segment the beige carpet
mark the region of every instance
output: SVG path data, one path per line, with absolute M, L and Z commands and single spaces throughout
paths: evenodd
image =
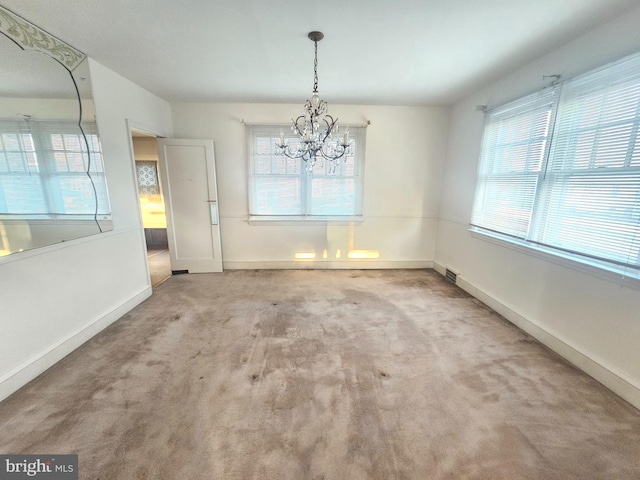
M 218 275 L 175 275 L 156 288 L 152 298 L 0 405 L 0 453 L 78 453 L 81 479 L 425 479 L 640 479 L 640 412 L 580 372 L 431 270 L 406 271 L 233 271 Z

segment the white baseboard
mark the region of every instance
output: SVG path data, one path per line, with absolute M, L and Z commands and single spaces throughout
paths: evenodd
M 457 285 L 471 295 L 479 300 L 518 327 L 554 351 L 584 372 L 636 407 L 640 409 L 640 386 L 603 360 L 594 355 L 583 351 L 574 345 L 567 339 L 556 333 L 541 327 L 513 310 L 459 276 L 457 276 Z M 434 269 L 443 275 L 446 268 L 434 261 Z
M 103 316 L 80 328 L 38 353 L 32 356 L 0 377 L 0 401 L 8 397 L 90 339 L 148 298 L 153 292 L 149 285 L 115 309 Z
M 445 267 L 441 265 L 436 262 L 433 262 L 433 269 L 435 270 L 439 273 L 444 276 L 446 275 L 446 267 Z
M 223 267 L 225 270 L 264 269 L 350 269 L 356 270 L 361 269 L 416 269 L 433 268 L 433 261 L 386 261 L 358 260 L 336 261 L 263 261 L 223 262 Z

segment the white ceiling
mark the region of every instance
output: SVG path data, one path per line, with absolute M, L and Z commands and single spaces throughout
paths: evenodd
M 1 4 L 89 55 L 100 63 L 168 101 L 226 101 L 235 102 L 300 103 L 310 96 L 313 84 L 313 44 L 307 37 L 308 31 L 321 30 L 326 36 L 319 44 L 319 90 L 322 98 L 333 104 L 377 104 L 410 105 L 450 104 L 480 86 L 493 80 L 638 5 L 639 0 L 303 0 L 297 2 L 281 0 L 0 0 Z

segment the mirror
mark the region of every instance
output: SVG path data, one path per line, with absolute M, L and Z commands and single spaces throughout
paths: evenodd
M 0 133 L 0 256 L 19 252 L 112 230 L 111 212 L 92 95 L 88 61 L 85 55 L 46 33 L 0 6 Z

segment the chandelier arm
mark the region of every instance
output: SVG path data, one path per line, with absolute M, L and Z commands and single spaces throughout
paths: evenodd
M 333 117 L 328 114 L 324 116 L 323 120 L 327 126 L 325 134 L 322 140 L 323 145 L 328 138 L 329 138 L 332 133 L 334 133 L 333 130 L 338 120 L 337 117 L 334 121 Z M 331 120 L 330 123 L 327 119 L 327 118 Z
M 346 154 L 347 150 L 344 146 L 338 143 L 331 148 L 327 152 L 327 145 L 323 144 L 319 151 L 322 156 L 326 159 L 334 161 L 341 158 Z
M 336 155 L 331 155 L 327 153 L 322 149 L 320 151 L 321 154 L 325 159 L 333 161 L 337 160 L 341 158 L 345 155 L 346 151 L 346 149 L 342 148 L 340 148 L 339 153 L 335 154 Z
M 281 155 L 283 155 L 291 159 L 297 159 L 302 158 L 304 159 L 305 154 L 309 153 L 306 151 L 299 151 L 295 153 L 288 152 L 284 149 L 281 153 Z
M 294 127 L 295 131 L 295 133 L 301 137 L 303 136 L 303 132 L 300 130 L 299 123 L 300 119 L 304 119 L 303 120 L 304 123 L 305 116 L 304 115 L 298 116 L 295 122 L 292 118 L 292 126 Z
M 323 122 L 324 122 L 326 126 L 326 131 L 325 129 L 324 135 L 321 140 L 323 147 L 326 141 L 329 137 L 331 133 L 331 126 L 326 117 L 329 115 L 327 115 L 323 118 Z

